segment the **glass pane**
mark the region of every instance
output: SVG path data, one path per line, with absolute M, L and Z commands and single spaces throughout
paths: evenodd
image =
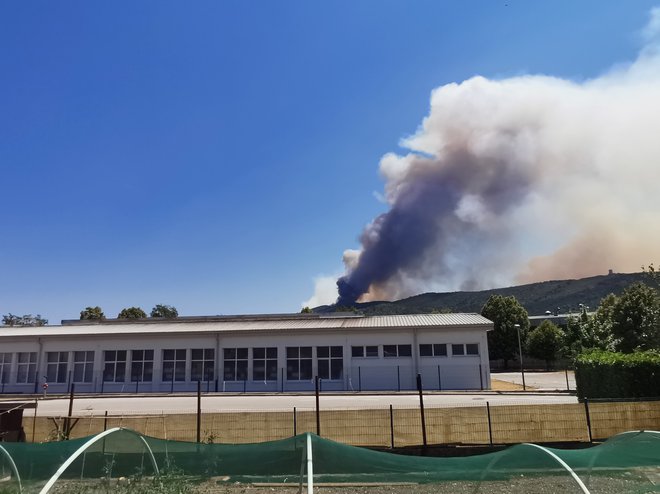
M 271 347 L 267 348 L 267 358 L 271 358 L 276 359 L 277 357 L 277 348 L 275 347 Z
M 318 363 L 318 374 L 319 378 L 325 379 L 329 379 L 329 361 L 327 360 L 319 360 Z
M 300 347 L 300 357 L 303 358 L 312 358 L 312 347 Z
M 331 347 L 331 356 L 334 357 L 342 357 L 343 355 L 343 347 L 341 346 L 335 346 Z
M 126 360 L 126 356 L 127 352 L 124 350 L 120 351 L 117 351 L 117 360 L 124 361 Z
M 144 351 L 142 350 L 132 350 L 132 360 L 135 361 L 139 360 L 143 360 L 144 356 Z
M 400 357 L 408 357 L 412 355 L 411 346 L 412 345 L 398 345 L 398 353 Z
M 287 346 L 286 351 L 287 358 L 295 358 L 299 357 L 299 348 L 297 347 L 288 347 Z
M 248 362 L 246 361 L 237 361 L 237 380 L 247 380 L 248 374 Z
M 191 380 L 194 381 L 203 380 L 202 370 L 203 370 L 201 361 L 193 361 L 191 364 Z
M 419 346 L 419 350 L 420 356 L 431 356 L 433 355 L 432 351 L 433 349 L 432 345 L 428 344 L 420 344 Z
M 234 348 L 225 348 L 224 351 L 224 359 L 235 359 L 236 357 L 236 349 Z
M 154 352 L 153 350 L 145 350 L 145 360 L 153 360 Z
M 298 360 L 287 360 L 287 379 L 290 380 L 298 380 L 299 378 L 298 367 Z
M 478 344 L 467 344 L 466 347 L 466 353 L 469 355 L 478 355 L 479 353 L 478 348 Z
M 266 370 L 267 380 L 272 381 L 273 381 L 277 380 L 278 376 L 277 367 L 277 362 L 275 361 L 267 361 L 266 364 Z
M 452 354 L 455 355 L 464 355 L 464 345 L 462 344 L 452 344 Z
M 397 349 L 396 345 L 383 345 L 383 351 L 384 357 L 396 357 L 397 355 Z
M 329 357 L 329 348 L 327 347 L 317 347 L 317 357 L 320 358 L 325 358 Z
M 202 360 L 203 358 L 203 350 L 201 349 L 192 349 L 191 352 L 191 359 L 194 360 Z
M 257 361 L 254 361 L 253 370 L 253 379 L 256 380 L 264 380 L 265 378 L 265 360 L 261 360 Z
M 174 350 L 164 350 L 163 353 L 163 359 L 166 360 L 174 360 Z
M 53 352 L 48 352 L 47 357 L 47 361 L 50 362 L 56 362 L 57 360 L 57 354 Z
M 237 351 L 237 358 L 242 359 L 248 359 L 248 349 L 246 348 L 238 348 Z
M 177 361 L 175 365 L 175 380 L 178 381 L 185 381 L 185 362 L 181 362 Z
M 86 352 L 81 351 L 78 351 L 74 352 L 74 361 L 77 362 L 84 362 L 86 358 Z
M 343 360 L 341 359 L 333 359 L 331 362 L 331 379 L 337 380 L 342 378 L 343 368 Z
M 186 358 L 186 350 L 184 349 L 177 349 L 176 352 L 176 360 L 180 361 L 181 360 L 185 360 Z
M 80 364 L 76 364 L 74 367 L 74 376 L 73 378 L 75 382 L 80 382 L 83 380 L 84 372 L 84 365 Z
M 352 349 L 352 357 L 363 357 L 364 352 L 364 348 L 361 346 L 353 346 Z
M 224 366 L 223 375 L 223 379 L 226 381 L 235 381 L 234 362 L 225 362 Z
M 215 350 L 213 349 L 205 349 L 204 352 L 204 358 L 207 360 L 213 360 L 215 355 Z
M 265 348 L 253 348 L 253 358 L 256 359 L 261 359 L 265 358 Z
M 378 347 L 379 346 L 366 346 L 366 356 L 369 357 L 377 357 L 379 356 Z
M 312 361 L 310 360 L 301 360 L 300 363 L 300 378 L 301 380 L 310 379 L 312 378 Z
M 433 351 L 435 356 L 447 356 L 447 345 L 445 344 L 434 344 L 433 347 Z

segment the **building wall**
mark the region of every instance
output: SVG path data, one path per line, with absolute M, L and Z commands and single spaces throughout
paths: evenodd
M 327 367 L 328 374 L 320 383 L 322 391 L 416 390 L 416 374 L 421 373 L 424 388 L 428 390 L 449 389 L 488 389 L 490 385 L 486 331 L 482 328 L 410 328 L 355 330 L 256 332 L 159 333 L 155 328 L 152 334 L 113 334 L 110 326 L 106 335 L 63 336 L 3 338 L 0 355 L 6 355 L 0 362 L 0 393 L 25 393 L 42 392 L 42 384 L 48 382 L 48 393 L 66 393 L 73 381 L 78 393 L 158 392 L 162 393 L 196 391 L 198 376 L 193 376 L 194 368 L 200 369 L 200 363 L 193 363 L 193 356 L 206 349 L 207 357 L 212 356 L 212 374 L 201 376 L 203 390 L 225 392 L 301 392 L 314 390 L 313 376 L 321 376 Z M 277 348 L 276 375 L 271 379 L 258 378 L 255 373 L 255 357 L 259 348 Z M 133 377 L 133 356 L 142 351 L 153 351 L 151 378 Z M 27 363 L 19 363 L 19 352 L 36 353 L 36 361 L 27 382 L 16 382 L 26 378 Z M 233 349 L 247 349 L 247 364 L 230 359 Z M 353 346 L 372 350 L 377 346 L 377 356 L 353 356 Z M 117 371 L 108 379 L 107 359 L 118 356 Z M 288 349 L 302 347 L 303 360 L 287 359 Z M 429 346 L 440 353 L 445 344 L 446 354 L 420 355 L 420 344 L 428 351 Z M 297 379 L 287 363 L 299 364 L 304 372 Z M 479 355 L 457 355 L 458 350 L 474 349 L 476 344 Z M 173 355 L 182 358 L 177 364 L 166 363 L 164 357 Z M 324 357 L 324 350 L 329 355 L 341 353 L 341 360 Z M 80 352 L 93 352 L 93 358 L 86 365 L 81 362 L 92 355 Z M 167 368 L 177 365 L 180 372 L 168 373 Z M 231 364 L 233 372 L 225 373 L 225 364 Z M 275 361 L 269 364 L 273 375 Z M 247 368 L 247 375 L 241 375 L 242 368 Z M 62 362 L 48 362 L 49 357 Z M 311 349 L 311 358 L 305 357 Z

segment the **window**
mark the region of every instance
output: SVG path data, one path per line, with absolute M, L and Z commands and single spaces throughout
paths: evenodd
M 452 355 L 456 356 L 473 355 L 479 355 L 479 344 L 452 344 Z
M 287 380 L 312 380 L 312 347 L 287 347 L 286 351 L 287 361 Z
M 436 356 L 434 357 L 443 356 L 447 356 L 447 344 L 420 344 L 419 346 L 420 356 Z
M 186 380 L 186 365 L 187 349 L 168 349 L 163 351 L 163 358 L 162 381 L 165 382 L 171 382 L 173 381 L 182 382 Z
M 224 348 L 224 381 L 243 381 L 248 379 L 248 348 Z
M 317 347 L 317 353 L 318 375 L 320 379 L 327 379 L 338 380 L 342 378 L 343 370 L 343 346 L 324 346 L 322 347 Z
M 210 381 L 214 380 L 215 360 L 215 350 L 211 348 L 212 349 L 191 349 L 191 381 Z
M 36 381 L 36 370 L 37 352 L 19 352 L 18 355 L 17 378 L 17 383 L 27 383 Z
M 126 358 L 127 350 L 113 350 L 111 351 L 104 351 L 104 369 L 103 380 L 106 382 L 125 382 L 126 366 Z
M 383 345 L 383 353 L 384 357 L 388 358 L 395 357 L 408 357 L 412 356 L 412 345 Z
M 378 358 L 379 354 L 378 345 L 372 346 L 352 346 L 352 357 L 359 357 Z
M 154 350 L 131 350 L 131 382 L 151 382 L 153 379 L 153 364 Z
M 277 347 L 271 347 L 269 348 L 253 348 L 253 380 L 258 381 L 277 381 Z
M 0 353 L 0 383 L 9 383 L 9 375 L 11 370 L 11 366 L 13 354 L 11 353 Z
M 88 383 L 92 382 L 93 376 L 94 355 L 94 351 L 74 351 L 74 373 L 73 378 L 74 382 L 83 383 Z
M 479 345 L 477 344 L 466 344 L 466 354 L 469 355 L 479 355 Z
M 67 352 L 47 352 L 47 379 L 49 382 L 60 383 L 65 383 L 67 379 L 68 361 L 69 353 Z

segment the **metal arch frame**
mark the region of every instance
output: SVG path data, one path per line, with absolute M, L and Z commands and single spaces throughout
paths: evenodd
M 19 493 L 23 492 L 22 491 L 22 484 L 19 472 L 15 463 L 12 457 L 8 451 L 1 445 L 0 446 L 0 452 L 3 452 L 7 457 L 9 461 L 11 467 L 16 477 L 19 487 Z
M 81 446 L 66 460 L 49 480 L 38 494 L 44 494 L 48 493 L 55 483 L 68 467 L 91 446 L 98 441 L 111 434 L 121 431 L 130 432 L 139 438 L 146 447 L 149 453 L 153 468 L 157 477 L 161 475 L 160 474 L 158 466 L 152 450 L 147 442 L 142 435 L 131 429 L 119 427 L 116 427 L 98 434 L 86 442 Z
M 559 465 L 567 471 L 578 485 L 583 493 L 584 494 L 591 494 L 583 482 L 570 466 L 554 453 L 546 448 L 532 443 L 522 443 L 518 446 L 527 446 L 539 449 L 550 456 L 552 458 L 559 463 Z M 514 448 L 510 448 L 501 455 L 497 454 L 489 463 L 484 470 L 481 476 L 480 480 L 475 489 L 475 493 L 478 493 L 482 482 L 493 466 L 509 452 Z

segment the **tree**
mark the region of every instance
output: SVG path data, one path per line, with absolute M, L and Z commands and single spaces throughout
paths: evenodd
M 312 313 L 313 311 L 307 306 L 306 306 L 302 308 L 301 313 Z
M 557 359 L 563 344 L 564 334 L 559 327 L 546 319 L 535 329 L 530 332 L 527 337 L 526 350 L 531 357 L 546 361 L 546 370 L 550 370 L 552 363 Z
M 626 288 L 611 309 L 612 332 L 615 350 L 628 353 L 638 350 L 645 350 L 656 349 L 660 344 L 660 304 L 656 290 L 642 283 L 636 283 Z
M 150 314 L 152 318 L 174 318 L 178 317 L 178 312 L 176 308 L 169 305 L 158 304 L 152 309 Z
M 10 313 L 7 315 L 3 315 L 3 325 L 12 327 L 16 326 L 21 327 L 32 327 L 43 326 L 48 324 L 48 320 L 41 317 L 39 314 L 35 316 L 29 314 L 21 316 L 17 316 Z
M 146 318 L 147 314 L 139 307 L 132 307 L 128 308 L 124 308 L 118 315 L 118 319 L 137 319 Z
M 503 359 L 504 367 L 508 369 L 508 361 L 513 359 L 518 353 L 518 331 L 515 325 L 519 325 L 520 337 L 523 343 L 529 326 L 528 313 L 515 297 L 511 296 L 491 295 L 481 311 L 481 315 L 494 322 L 494 330 L 488 333 L 488 340 L 490 359 Z
M 82 311 L 80 313 L 80 320 L 104 320 L 105 316 L 101 307 L 97 306 L 93 307 L 87 307 Z
M 564 340 L 564 347 L 563 352 L 566 357 L 574 358 L 586 349 L 614 350 L 614 341 L 612 333 L 612 312 L 614 305 L 618 302 L 618 297 L 613 294 L 609 294 L 601 300 L 598 308 L 594 315 L 589 315 L 586 308 L 583 307 L 581 313 L 577 316 L 570 316 L 567 321 Z

